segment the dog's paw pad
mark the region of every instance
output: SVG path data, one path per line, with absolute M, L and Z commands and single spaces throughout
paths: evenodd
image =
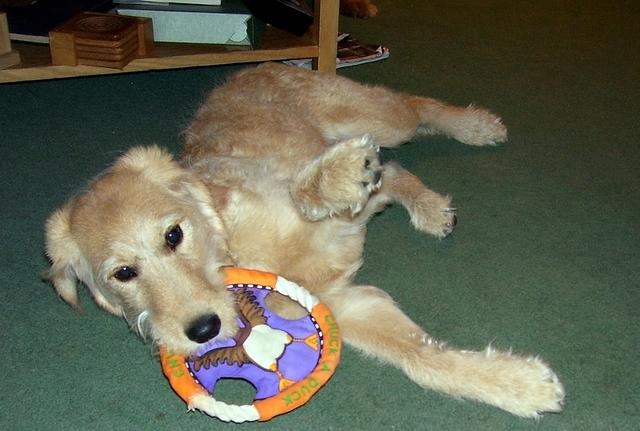
M 328 217 L 345 214 L 353 216 L 361 212 L 372 194 L 382 186 L 382 167 L 378 152 L 379 148 L 370 136 L 366 135 L 337 143 L 331 146 L 317 159 L 300 172 L 293 188 L 292 195 L 300 209 L 301 213 L 309 220 L 316 221 Z
M 321 192 L 328 207 L 332 208 L 333 213 L 340 213 L 348 210 L 353 216 L 360 212 L 368 200 L 370 195 L 379 189 L 382 183 L 382 168 L 378 152 L 379 148 L 368 135 L 352 139 L 338 143 L 323 156 L 322 164 L 322 171 Z
M 376 146 L 368 136 L 363 139 L 369 142 L 361 148 L 364 150 L 361 156 L 364 158 L 361 184 L 371 193 L 378 190 L 381 186 L 382 182 L 382 167 L 379 155 L 379 147 Z

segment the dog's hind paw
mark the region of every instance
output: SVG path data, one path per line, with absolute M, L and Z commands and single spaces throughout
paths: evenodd
M 461 114 L 456 118 L 454 126 L 454 131 L 451 135 L 453 138 L 465 144 L 477 146 L 492 145 L 507 141 L 507 129 L 499 117 L 484 109 L 471 105 L 462 110 Z

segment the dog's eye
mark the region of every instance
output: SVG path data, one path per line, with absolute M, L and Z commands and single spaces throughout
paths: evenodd
M 170 229 L 165 235 L 165 241 L 167 245 L 171 250 L 175 250 L 176 248 L 181 242 L 183 238 L 183 233 L 179 225 L 176 225 Z
M 126 282 L 129 281 L 134 278 L 138 275 L 136 270 L 134 267 L 124 266 L 123 266 L 116 271 L 113 276 L 118 280 L 122 282 Z

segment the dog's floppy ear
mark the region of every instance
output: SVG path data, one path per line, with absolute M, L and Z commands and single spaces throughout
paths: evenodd
M 117 315 L 122 315 L 122 307 L 108 300 L 98 287 L 96 283 L 91 269 L 80 248 L 71 234 L 71 222 L 70 217 L 73 200 L 64 207 L 54 212 L 47 221 L 45 231 L 46 253 L 51 262 L 51 267 L 45 274 L 45 278 L 51 282 L 62 299 L 75 308 L 79 308 L 78 291 L 78 281 L 83 282 L 89 289 L 96 303 L 108 312 Z
M 68 303 L 77 308 L 78 304 L 77 281 L 78 276 L 75 268 L 79 266 L 81 255 L 79 248 L 71 236 L 70 227 L 70 204 L 53 213 L 46 222 L 45 233 L 46 252 L 51 262 L 51 267 L 44 276 L 51 281 L 59 295 Z

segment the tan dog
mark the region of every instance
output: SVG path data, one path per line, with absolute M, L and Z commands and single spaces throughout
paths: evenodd
M 237 329 L 235 304 L 223 285 L 219 269 L 227 264 L 275 272 L 306 287 L 333 308 L 346 342 L 368 354 L 397 365 L 418 384 L 456 396 L 480 400 L 521 416 L 536 417 L 542 412 L 561 410 L 564 392 L 555 374 L 537 357 L 525 358 L 489 349 L 483 352 L 458 351 L 441 345 L 405 316 L 387 294 L 374 286 L 354 286 L 351 280 L 361 264 L 367 220 L 389 203 L 398 202 L 406 208 L 416 229 L 442 239 L 452 231 L 456 217 L 449 198 L 431 191 L 419 179 L 394 163 L 380 165 L 377 148 L 398 146 L 418 133 L 443 133 L 469 145 L 485 145 L 506 140 L 506 130 L 497 117 L 483 109 L 453 107 L 431 99 L 395 93 L 385 88 L 364 86 L 343 78 L 268 63 L 236 74 L 210 95 L 185 133 L 185 155 L 180 163 L 158 147 L 133 148 L 80 194 L 51 216 L 46 227 L 46 249 L 52 263 L 49 276 L 62 299 L 77 305 L 76 278 L 88 286 L 98 304 L 111 313 L 124 316 L 139 332 L 186 355 L 211 338 L 232 336 Z M 288 314 L 285 304 L 274 304 Z

